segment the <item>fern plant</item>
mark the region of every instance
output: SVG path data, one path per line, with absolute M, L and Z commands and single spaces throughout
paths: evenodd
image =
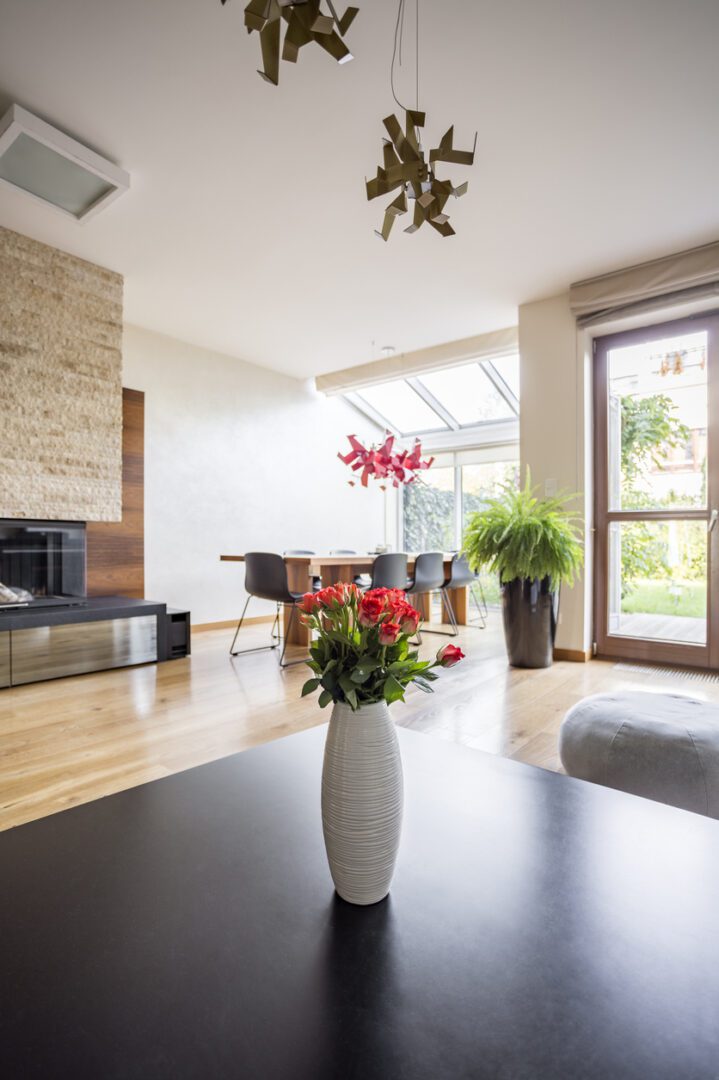
M 527 470 L 525 485 L 518 490 L 513 484 L 502 485 L 499 496 L 488 499 L 485 508 L 471 516 L 465 535 L 464 550 L 471 568 L 475 571 L 483 569 L 498 573 L 502 584 L 519 579 L 549 578 L 554 589 L 563 581 L 572 584 L 583 562 L 583 551 L 579 540 L 576 519 L 566 508 L 566 503 L 572 496 L 560 494 L 552 498 L 539 498 Z

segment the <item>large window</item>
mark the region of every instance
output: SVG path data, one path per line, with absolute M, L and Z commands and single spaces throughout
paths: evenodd
M 404 523 L 404 548 L 412 552 L 453 550 L 455 546 L 456 488 L 455 468 L 451 467 L 434 467 L 422 474 L 422 478 L 404 489 L 403 519 Z
M 415 482 L 404 489 L 402 504 L 402 547 L 410 553 L 432 550 L 452 551 L 461 548 L 466 524 L 473 513 L 482 508 L 488 498 L 496 494 L 504 483 L 517 483 L 519 471 L 517 444 L 439 455 L 434 465 Z
M 400 492 L 398 529 L 400 549 L 410 552 L 460 550 L 467 521 L 505 482 L 518 482 L 519 395 L 519 356 L 512 353 L 376 383 L 345 394 L 349 401 L 378 424 L 397 435 L 404 446 L 411 446 L 413 437 L 421 437 L 425 454 L 436 457 L 433 466 Z

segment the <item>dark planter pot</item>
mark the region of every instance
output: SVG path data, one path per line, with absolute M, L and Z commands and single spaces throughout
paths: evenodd
M 524 668 L 543 668 L 552 665 L 558 610 L 558 592 L 551 589 L 550 578 L 541 579 L 516 579 L 501 586 L 505 637 L 509 661 L 512 666 Z

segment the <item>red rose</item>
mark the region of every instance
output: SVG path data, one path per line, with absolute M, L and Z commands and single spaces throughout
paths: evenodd
M 392 621 L 388 621 L 381 624 L 379 628 L 379 642 L 383 645 L 391 645 L 395 643 L 401 632 L 400 624 Z
M 376 625 L 380 620 L 384 613 L 384 599 L 366 593 L 362 598 L 359 605 L 358 614 L 358 620 L 361 625 L 367 627 Z
M 436 658 L 442 667 L 450 668 L 465 658 L 465 655 L 459 647 L 448 644 L 438 651 Z
M 326 608 L 335 609 L 341 607 L 344 603 L 344 595 L 342 587 L 333 585 L 322 589 L 317 595 L 320 605 Z
M 299 602 L 297 603 L 302 612 L 309 614 L 313 614 L 320 606 L 320 602 L 317 595 L 312 593 L 305 593 Z
M 398 613 L 398 617 L 402 634 L 406 635 L 410 637 L 416 633 L 420 620 L 420 613 L 409 604 L 405 604 Z

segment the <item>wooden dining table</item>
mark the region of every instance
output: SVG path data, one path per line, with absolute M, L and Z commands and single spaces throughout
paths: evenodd
M 291 592 L 300 593 L 312 591 L 312 579 L 319 576 L 323 587 L 342 581 L 351 582 L 355 576 L 370 573 L 376 554 L 339 555 L 314 554 L 310 555 L 288 555 L 284 557 L 288 573 L 288 584 Z M 284 605 L 284 629 L 288 643 L 305 646 L 309 645 L 310 633 L 296 617 L 290 627 L 291 605 Z M 449 590 L 449 596 L 458 624 L 463 625 L 468 622 L 468 591 L 466 587 Z M 417 594 L 412 597 L 413 604 L 420 612 L 424 621 L 428 621 L 431 614 L 431 594 Z M 245 562 L 245 554 L 224 554 L 219 556 L 222 562 Z M 444 553 L 445 581 L 450 575 L 453 553 Z M 408 553 L 408 571 L 411 578 L 417 555 Z

